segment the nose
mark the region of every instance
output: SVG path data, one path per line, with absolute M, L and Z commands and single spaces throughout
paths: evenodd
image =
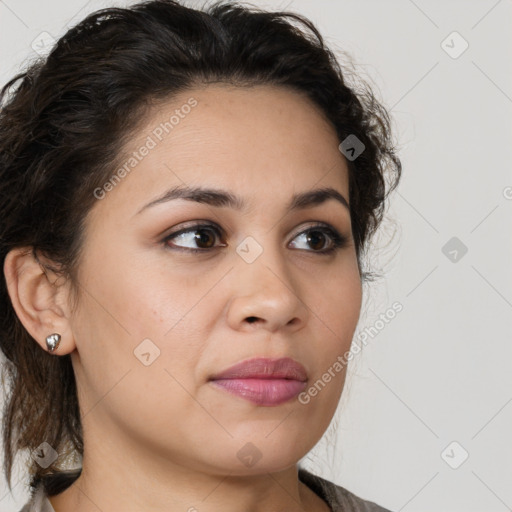
M 272 250 L 267 247 L 255 261 L 248 263 L 242 259 L 238 262 L 231 273 L 234 283 L 232 291 L 233 297 L 230 302 L 227 317 L 227 321 L 232 329 L 249 331 L 259 328 L 273 332 L 284 328 L 290 331 L 298 330 L 306 324 L 309 311 L 301 297 L 299 284 L 285 263 L 285 258 L 278 248 Z

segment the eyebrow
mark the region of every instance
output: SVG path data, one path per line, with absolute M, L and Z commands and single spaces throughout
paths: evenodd
M 182 199 L 210 205 L 216 207 L 229 207 L 238 211 L 243 211 L 248 207 L 243 199 L 226 190 L 200 187 L 178 186 L 167 191 L 161 196 L 153 200 L 141 208 L 136 215 L 153 206 L 177 199 Z M 289 212 L 316 206 L 333 199 L 337 201 L 341 204 L 350 212 L 350 208 L 348 203 L 344 196 L 337 190 L 331 187 L 325 187 L 294 194 L 286 207 L 286 211 Z

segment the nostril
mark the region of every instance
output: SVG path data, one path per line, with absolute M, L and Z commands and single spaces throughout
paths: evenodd
M 253 323 L 257 321 L 257 317 L 251 316 L 252 317 L 248 317 L 247 320 L 249 323 Z

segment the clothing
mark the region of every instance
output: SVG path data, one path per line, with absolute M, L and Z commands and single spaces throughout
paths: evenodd
M 311 473 L 303 468 L 299 468 L 298 475 L 300 480 L 327 503 L 333 512 L 390 512 L 390 511 L 372 502 L 363 499 L 357 496 L 346 489 L 327 480 Z M 33 490 L 29 500 L 19 512 L 55 512 L 45 493 L 42 483 L 41 481 Z M 73 471 L 61 472 L 58 477 L 61 483 L 59 485 L 61 491 L 71 484 L 79 475 L 80 470 L 71 470 Z

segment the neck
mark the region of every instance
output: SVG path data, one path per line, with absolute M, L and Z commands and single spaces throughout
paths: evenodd
M 137 458 L 132 456 L 128 464 L 125 457 L 96 464 L 94 457 L 84 454 L 81 474 L 70 486 L 60 493 L 48 499 L 56 512 L 90 512 L 122 510 L 126 512 L 145 510 L 172 512 L 241 512 L 275 512 L 285 510 L 292 512 L 329 512 L 328 504 L 299 479 L 297 466 L 293 465 L 285 470 L 248 475 L 222 474 L 193 470 L 187 467 L 167 464 L 167 471 L 154 467 L 148 468 L 137 462 Z

